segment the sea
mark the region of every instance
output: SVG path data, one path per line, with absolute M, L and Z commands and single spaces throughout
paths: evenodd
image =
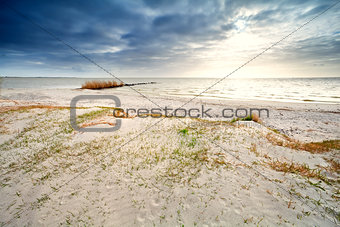
M 119 78 L 125 83 L 137 83 L 156 82 L 153 84 L 137 85 L 132 88 L 145 95 L 159 96 L 193 97 L 198 95 L 202 98 L 207 99 L 223 99 L 246 100 L 264 100 L 284 102 L 307 102 L 335 104 L 340 104 L 340 77 L 334 78 L 241 78 L 227 78 L 223 80 L 216 78 Z M 41 89 L 47 89 L 64 88 L 73 89 L 80 88 L 85 81 L 99 80 L 103 81 L 114 80 L 110 78 L 75 78 L 23 77 L 3 77 L 0 81 L 0 87 L 4 89 L 32 88 Z M 123 92 L 134 92 L 131 87 L 125 86 L 126 87 L 112 88 L 112 91 Z

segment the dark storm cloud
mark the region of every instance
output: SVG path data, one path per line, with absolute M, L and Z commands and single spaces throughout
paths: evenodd
M 340 62 L 340 35 L 335 36 L 334 37 L 322 36 L 315 38 L 310 38 L 298 41 L 297 41 L 295 46 L 291 48 L 286 48 L 286 54 L 292 56 L 296 57 L 301 60 L 306 61 L 321 62 L 328 61 L 332 61 Z
M 241 19 L 247 22 L 248 26 L 255 28 L 277 29 L 277 26 L 290 20 L 297 22 L 303 21 L 319 13 L 330 5 L 334 1 L 277 1 L 269 2 L 264 0 L 258 1 L 247 0 L 243 1 L 232 1 L 172 0 L 116 1 L 112 0 L 98 1 L 68 1 L 64 0 L 56 1 L 45 1 L 41 0 L 33 1 L 12 1 L 6 0 L 7 4 L 19 11 L 67 43 L 76 48 L 102 65 L 110 67 L 115 66 L 130 68 L 161 67 L 162 64 L 177 63 L 179 64 L 185 60 L 195 59 L 195 53 L 202 51 L 208 51 L 214 41 L 226 40 L 238 31 L 237 20 Z M 0 9 L 0 61 L 0 65 L 5 68 L 16 64 L 36 64 L 35 68 L 42 67 L 52 68 L 63 67 L 72 71 L 82 71 L 90 67 L 88 63 L 68 48 L 9 9 L 2 3 Z M 321 37 L 316 41 L 312 39 L 308 39 L 298 44 L 297 51 L 309 46 L 315 42 L 320 43 L 317 48 L 325 48 L 325 53 L 329 58 L 337 56 L 339 42 L 326 37 Z M 251 14 L 245 15 L 241 13 L 243 9 L 254 10 Z M 201 46 L 193 49 L 193 44 Z M 310 55 L 317 54 L 311 50 Z
M 135 14 L 122 5 L 113 2 L 103 1 L 96 3 L 92 1 L 85 2 L 81 1 L 25 1 L 19 2 L 7 1 L 7 4 L 15 8 L 30 18 L 36 23 L 42 26 L 60 38 L 71 42 L 75 45 L 90 44 L 91 42 L 100 46 L 109 46 L 114 45 L 116 40 L 112 37 L 115 31 L 128 26 L 133 26 L 137 21 L 142 22 L 142 15 Z M 45 33 L 2 5 L 0 16 L 0 27 L 4 34 L 0 36 L 1 47 L 5 47 L 16 48 L 20 50 L 26 49 L 43 50 L 55 49 L 60 44 Z

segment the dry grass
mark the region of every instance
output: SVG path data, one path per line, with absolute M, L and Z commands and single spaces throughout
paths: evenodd
M 125 85 L 122 83 L 118 83 L 114 81 L 97 81 L 93 80 L 95 81 L 87 81 L 82 85 L 82 89 L 101 89 L 108 88 L 121 87 Z
M 0 113 L 4 113 L 10 111 L 28 110 L 33 109 L 66 109 L 70 107 L 60 106 L 42 105 L 22 105 L 20 106 L 6 106 L 0 107 Z
M 306 143 L 302 145 L 301 149 L 308 151 L 312 153 L 321 153 L 330 151 L 334 149 L 335 150 L 340 150 L 340 140 L 326 140 L 328 141 L 318 142 Z
M 95 122 L 85 123 L 81 125 L 81 128 L 85 128 L 87 127 L 94 126 L 102 124 L 107 124 L 111 126 L 115 126 L 115 123 L 109 122 L 107 121 L 102 120 Z
M 255 122 L 261 123 L 259 116 L 256 114 L 252 114 L 252 120 Z
M 329 160 L 330 166 L 330 170 L 335 172 L 339 174 L 340 174 L 340 163 L 336 161 L 332 160 Z
M 303 143 L 299 141 L 290 138 L 286 136 L 285 137 L 284 139 L 280 138 L 277 136 L 271 133 L 270 133 L 266 135 L 266 139 L 274 145 L 286 147 L 292 149 L 299 150 L 303 150 L 307 151 L 311 153 L 323 153 L 328 152 L 332 150 L 340 150 L 340 140 L 331 140 L 319 142 Z
M 250 148 L 250 152 L 254 153 L 256 156 L 257 157 L 261 156 L 259 155 L 261 154 L 257 151 L 257 147 L 255 143 L 252 143 Z
M 319 167 L 326 170 L 327 171 L 332 172 L 336 172 L 334 173 L 340 174 L 340 162 L 337 161 L 332 159 L 326 158 L 325 159 L 329 164 L 330 165 L 326 167 L 322 166 L 317 165 L 319 166 L 317 167 Z
M 262 123 L 262 122 L 257 114 L 253 114 L 251 115 L 246 116 L 248 117 L 242 118 L 234 118 L 229 122 L 233 123 L 237 121 L 253 121 L 258 123 Z
M 300 175 L 305 177 L 312 178 L 328 182 L 328 181 L 324 176 L 320 174 L 320 170 L 317 169 L 313 169 L 309 168 L 305 163 L 304 165 L 295 163 L 279 162 L 281 161 L 275 160 L 277 161 L 266 162 L 271 168 L 277 171 L 278 171 L 286 173 L 292 173 Z

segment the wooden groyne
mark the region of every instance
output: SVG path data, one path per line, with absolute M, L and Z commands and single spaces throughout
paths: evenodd
M 139 85 L 152 84 L 156 84 L 156 82 L 143 82 L 141 83 L 136 83 L 124 84 L 124 86 L 134 86 Z

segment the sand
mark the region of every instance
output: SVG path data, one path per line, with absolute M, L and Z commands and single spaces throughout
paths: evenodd
M 339 177 L 339 150 L 331 149 L 326 151 L 302 149 L 300 144 L 330 140 L 339 140 L 340 132 L 339 105 L 308 103 L 285 103 L 261 101 L 197 99 L 187 104 L 185 108 L 211 108 L 213 117 L 208 119 L 176 118 L 123 118 L 121 130 L 113 132 L 82 133 L 72 130 L 69 121 L 69 103 L 75 95 L 93 95 L 112 94 L 119 97 L 123 108 L 154 108 L 158 105 L 177 108 L 191 99 L 183 97 L 148 97 L 151 101 L 132 93 L 123 93 L 113 89 L 97 91 L 72 89 L 1 89 L 1 134 L 0 138 L 1 206 L 0 220 L 2 225 L 19 226 L 27 225 L 42 226 L 50 225 L 141 226 L 231 226 L 240 225 L 277 226 L 335 226 L 340 224 L 339 203 L 340 192 Z M 112 107 L 111 103 L 104 100 L 79 102 L 78 117 L 84 116 L 79 124 L 85 127 L 112 127 L 111 110 L 103 107 Z M 223 108 L 269 108 L 270 117 L 261 117 L 261 123 L 251 122 L 231 122 L 218 116 Z

